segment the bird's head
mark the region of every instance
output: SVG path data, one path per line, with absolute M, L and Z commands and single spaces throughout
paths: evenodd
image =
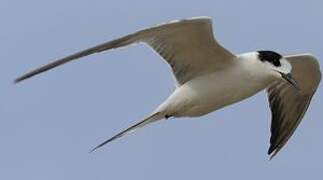
M 258 60 L 262 62 L 269 71 L 270 69 L 271 74 L 272 74 L 278 78 L 282 78 L 283 79 L 289 83 L 294 87 L 297 89 L 298 89 L 297 83 L 295 79 L 293 78 L 291 74 L 292 66 L 288 60 L 286 59 L 281 55 L 280 54 L 273 51 L 257 51 L 257 56 Z

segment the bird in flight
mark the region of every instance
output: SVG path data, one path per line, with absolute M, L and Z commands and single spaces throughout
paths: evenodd
M 270 146 L 267 153 L 271 158 L 275 156 L 287 142 L 301 121 L 319 84 L 321 76 L 318 62 L 315 57 L 309 54 L 299 54 L 284 56 L 276 52 L 267 50 L 251 52 L 236 55 L 222 47 L 213 36 L 212 23 L 211 19 L 207 17 L 196 17 L 188 19 L 173 21 L 150 28 L 141 30 L 136 32 L 73 54 L 36 69 L 16 79 L 16 83 L 66 63 L 88 55 L 141 42 L 146 43 L 168 63 L 177 82 L 177 86 L 173 93 L 150 114 L 145 118 L 132 126 L 124 130 L 95 147 L 93 151 L 114 140 L 137 129 L 153 122 L 172 117 L 199 117 L 252 96 L 265 89 L 267 93 L 272 116 Z

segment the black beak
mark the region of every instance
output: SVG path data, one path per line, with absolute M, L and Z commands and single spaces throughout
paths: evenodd
M 282 73 L 280 73 L 283 79 L 285 80 L 295 88 L 295 89 L 300 90 L 295 79 L 292 77 L 290 73 L 286 74 Z

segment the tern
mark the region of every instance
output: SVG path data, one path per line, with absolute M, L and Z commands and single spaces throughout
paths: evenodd
M 195 17 L 186 19 L 173 21 L 142 30 L 73 54 L 36 69 L 16 79 L 15 84 L 38 74 L 76 59 L 92 54 L 141 42 L 145 43 L 161 56 L 164 61 L 170 66 L 177 83 L 176 87 L 172 94 L 147 117 L 130 127 L 124 130 L 95 147 L 93 151 L 114 140 L 139 128 L 156 121 L 173 117 L 199 117 L 252 96 L 265 89 L 267 93 L 272 116 L 270 146 L 267 153 L 272 159 L 288 141 L 301 121 L 321 80 L 321 73 L 317 59 L 309 54 L 297 54 L 284 56 L 276 52 L 267 50 L 246 53 L 235 55 L 220 45 L 213 36 L 212 21 L 210 17 Z

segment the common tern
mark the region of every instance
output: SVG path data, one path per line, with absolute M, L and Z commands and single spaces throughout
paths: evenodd
M 252 96 L 265 89 L 267 93 L 272 116 L 270 146 L 268 152 L 271 158 L 275 156 L 287 142 L 301 121 L 319 84 L 321 76 L 318 62 L 315 57 L 309 54 L 300 54 L 283 56 L 273 51 L 258 51 L 235 55 L 221 46 L 213 36 L 212 23 L 211 19 L 207 17 L 196 17 L 187 19 L 173 21 L 150 28 L 141 30 L 136 32 L 73 54 L 36 69 L 16 79 L 15 83 L 19 82 L 63 64 L 88 55 L 133 44 L 139 42 L 146 43 L 168 63 L 177 82 L 176 90 L 147 117 L 130 127 L 124 130 L 95 147 L 93 151 L 114 140 L 147 124 L 172 117 L 199 117 Z

